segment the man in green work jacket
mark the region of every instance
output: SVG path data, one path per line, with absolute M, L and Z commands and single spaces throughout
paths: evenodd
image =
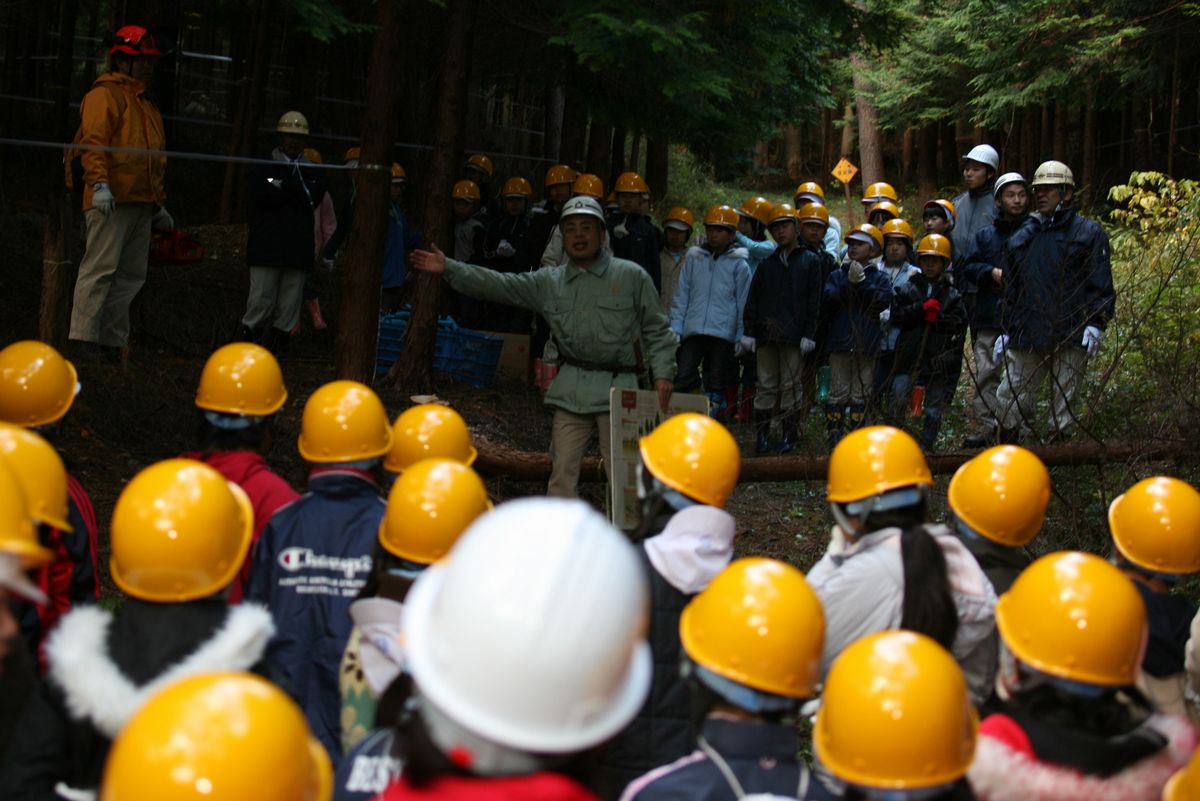
M 594 430 L 598 433 L 602 458 L 607 472 L 611 470 L 609 400 L 610 387 L 637 388 L 637 343 L 654 376 L 660 404 L 665 412 L 671 394 L 677 344 L 650 276 L 638 264 L 613 257 L 608 248 L 602 207 L 593 199 L 582 195 L 567 202 L 560 219 L 568 263 L 531 272 L 506 274 L 447 258 L 435 245 L 432 251 L 417 250 L 411 255 L 414 269 L 443 274 L 451 288 L 469 296 L 528 309 L 541 314 L 549 323 L 562 363 L 544 401 L 555 410 L 551 443 L 552 470 L 548 488 L 550 496 L 574 497 L 584 454 Z

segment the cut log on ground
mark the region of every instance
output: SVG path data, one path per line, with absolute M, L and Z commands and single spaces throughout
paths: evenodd
M 1029 447 L 1049 467 L 1152 461 L 1182 457 L 1196 451 L 1183 439 L 1148 443 L 1111 443 L 1081 442 Z M 546 482 L 550 476 L 551 462 L 549 453 L 516 450 L 491 442 L 484 438 L 477 438 L 475 442 L 479 454 L 474 466 L 482 475 L 502 477 L 517 481 Z M 825 480 L 828 468 L 828 457 L 785 456 L 745 457 L 742 462 L 739 483 Z M 944 452 L 929 458 L 929 465 L 934 474 L 951 474 L 979 451 Z M 589 457 L 584 460 L 580 481 L 591 482 L 604 480 L 604 473 L 599 458 Z

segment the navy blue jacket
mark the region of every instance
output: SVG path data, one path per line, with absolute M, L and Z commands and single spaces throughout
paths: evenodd
M 703 725 L 703 734 L 708 743 L 727 764 L 747 794 L 771 794 L 808 801 L 831 801 L 840 797 L 814 774 L 803 776 L 806 769 L 797 759 L 799 741 L 796 727 L 753 721 L 735 721 L 710 717 Z M 736 801 L 739 797 L 713 761 L 701 750 L 671 764 L 663 766 L 633 782 L 622 796 L 622 801 L 674 801 L 679 798 L 694 801 Z M 801 782 L 807 783 L 806 792 L 800 796 Z
M 1002 328 L 1011 338 L 1010 347 L 1025 350 L 1053 348 L 1063 345 L 1081 346 L 1084 328 L 1088 326 L 1104 329 L 1115 311 L 1115 294 L 1111 272 L 1109 239 L 1099 224 L 1078 214 L 1074 208 L 1064 208 L 1047 219 L 1035 213 L 1008 239 L 1008 249 L 1001 267 L 1004 274 L 1004 301 L 1002 313 Z
M 370 801 L 383 792 L 401 773 L 401 761 L 394 755 L 395 729 L 389 727 L 372 730 L 348 753 L 335 774 L 333 801 Z
M 980 230 L 974 239 L 974 252 L 957 270 L 967 303 L 968 319 L 973 337 L 978 331 L 997 330 L 1001 329 L 1001 306 L 1003 298 L 1003 287 L 992 279 L 991 270 L 1002 265 L 1008 242 L 1012 235 L 1023 226 L 1029 215 L 1024 215 L 1015 220 L 999 217 L 990 225 Z
M 661 264 L 659 255 L 663 242 L 662 232 L 647 216 L 637 213 L 626 214 L 616 213 L 607 218 L 608 242 L 614 256 L 634 262 L 643 268 L 651 277 L 656 290 L 661 291 Z M 619 235 L 615 230 L 624 222 L 625 234 Z
M 254 551 L 246 599 L 266 605 L 272 613 L 277 630 L 265 657 L 269 670 L 292 695 L 304 711 L 314 735 L 324 744 L 336 766 L 341 756 L 339 666 L 353 625 L 347 610 L 371 572 L 372 557 L 386 504 L 374 482 L 355 471 L 315 470 L 308 482 L 308 492 L 295 502 L 279 509 L 267 524 Z
M 863 281 L 856 285 L 849 282 L 847 269 L 848 261 L 833 271 L 826 281 L 823 292 L 823 310 L 828 320 L 828 331 L 825 349 L 827 353 L 854 352 L 861 354 L 876 354 L 880 350 L 882 335 L 878 314 L 891 305 L 893 293 L 888 275 L 878 268 L 877 260 L 868 263 Z
M 798 344 L 803 337 L 815 341 L 824 281 L 823 262 L 816 252 L 800 246 L 787 256 L 780 247 L 760 263 L 753 276 L 744 312 L 745 335 L 756 338 L 759 344 Z
M 956 382 L 960 371 L 967 324 L 966 310 L 961 296 L 952 284 L 948 273 L 944 273 L 936 283 L 931 283 L 922 272 L 910 274 L 907 281 L 899 286 L 892 305 L 891 324 L 902 330 L 896 347 L 895 372 L 916 375 L 916 384 L 924 386 L 934 379 L 952 379 Z M 942 306 L 935 324 L 929 325 L 924 322 L 924 302 L 931 298 L 937 299 Z
M 314 260 L 314 210 L 320 203 L 326 191 L 326 179 L 304 159 L 296 162 L 278 161 L 253 165 L 248 172 L 251 205 L 249 214 L 246 260 L 248 266 L 311 270 Z

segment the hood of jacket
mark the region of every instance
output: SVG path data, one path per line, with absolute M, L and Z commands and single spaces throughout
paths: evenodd
M 556 773 L 542 772 L 529 775 L 493 778 L 466 777 L 447 775 L 440 777 L 426 786 L 419 788 L 413 787 L 403 778 L 389 787 L 381 797 L 382 801 L 415 801 L 419 799 L 437 799 L 441 801 L 598 801 L 597 797 L 570 778 Z
M 262 454 L 252 451 L 240 450 L 242 451 L 219 451 L 206 454 L 198 451 L 188 452 L 181 454 L 181 458 L 190 459 L 203 462 L 214 468 L 229 480 L 239 485 L 244 485 L 256 474 L 269 469 Z
M 736 528 L 734 518 L 727 511 L 711 506 L 697 505 L 683 509 L 672 516 L 661 533 L 646 540 L 644 546 L 649 560 L 657 572 L 676 589 L 685 594 L 691 595 L 702 591 L 714 577 L 729 564 L 733 554 L 733 541 Z
M 246 604 L 230 608 L 224 623 L 208 640 L 203 642 L 188 656 L 147 683 L 138 685 L 117 666 L 109 649 L 108 634 L 114 620 L 113 613 L 95 606 L 79 607 L 66 616 L 47 641 L 48 676 L 62 692 L 67 709 L 74 718 L 88 721 L 109 738 L 114 738 L 130 717 L 151 697 L 163 688 L 183 678 L 213 671 L 246 670 L 260 662 L 275 630 L 270 613 L 261 606 Z

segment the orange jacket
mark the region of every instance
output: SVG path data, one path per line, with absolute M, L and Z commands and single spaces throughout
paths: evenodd
M 162 117 L 156 106 L 145 94 L 146 85 L 118 71 L 99 76 L 85 96 L 80 107 L 81 123 L 74 139 L 75 143 L 162 151 L 166 147 Z M 149 156 L 139 153 L 88 151 L 69 151 L 67 162 L 67 184 L 71 184 L 70 161 L 76 154 L 81 157 L 84 177 L 83 210 L 91 209 L 93 184 L 107 181 L 117 203 L 149 203 L 162 204 L 165 199 L 163 183 L 166 161 L 165 156 Z

